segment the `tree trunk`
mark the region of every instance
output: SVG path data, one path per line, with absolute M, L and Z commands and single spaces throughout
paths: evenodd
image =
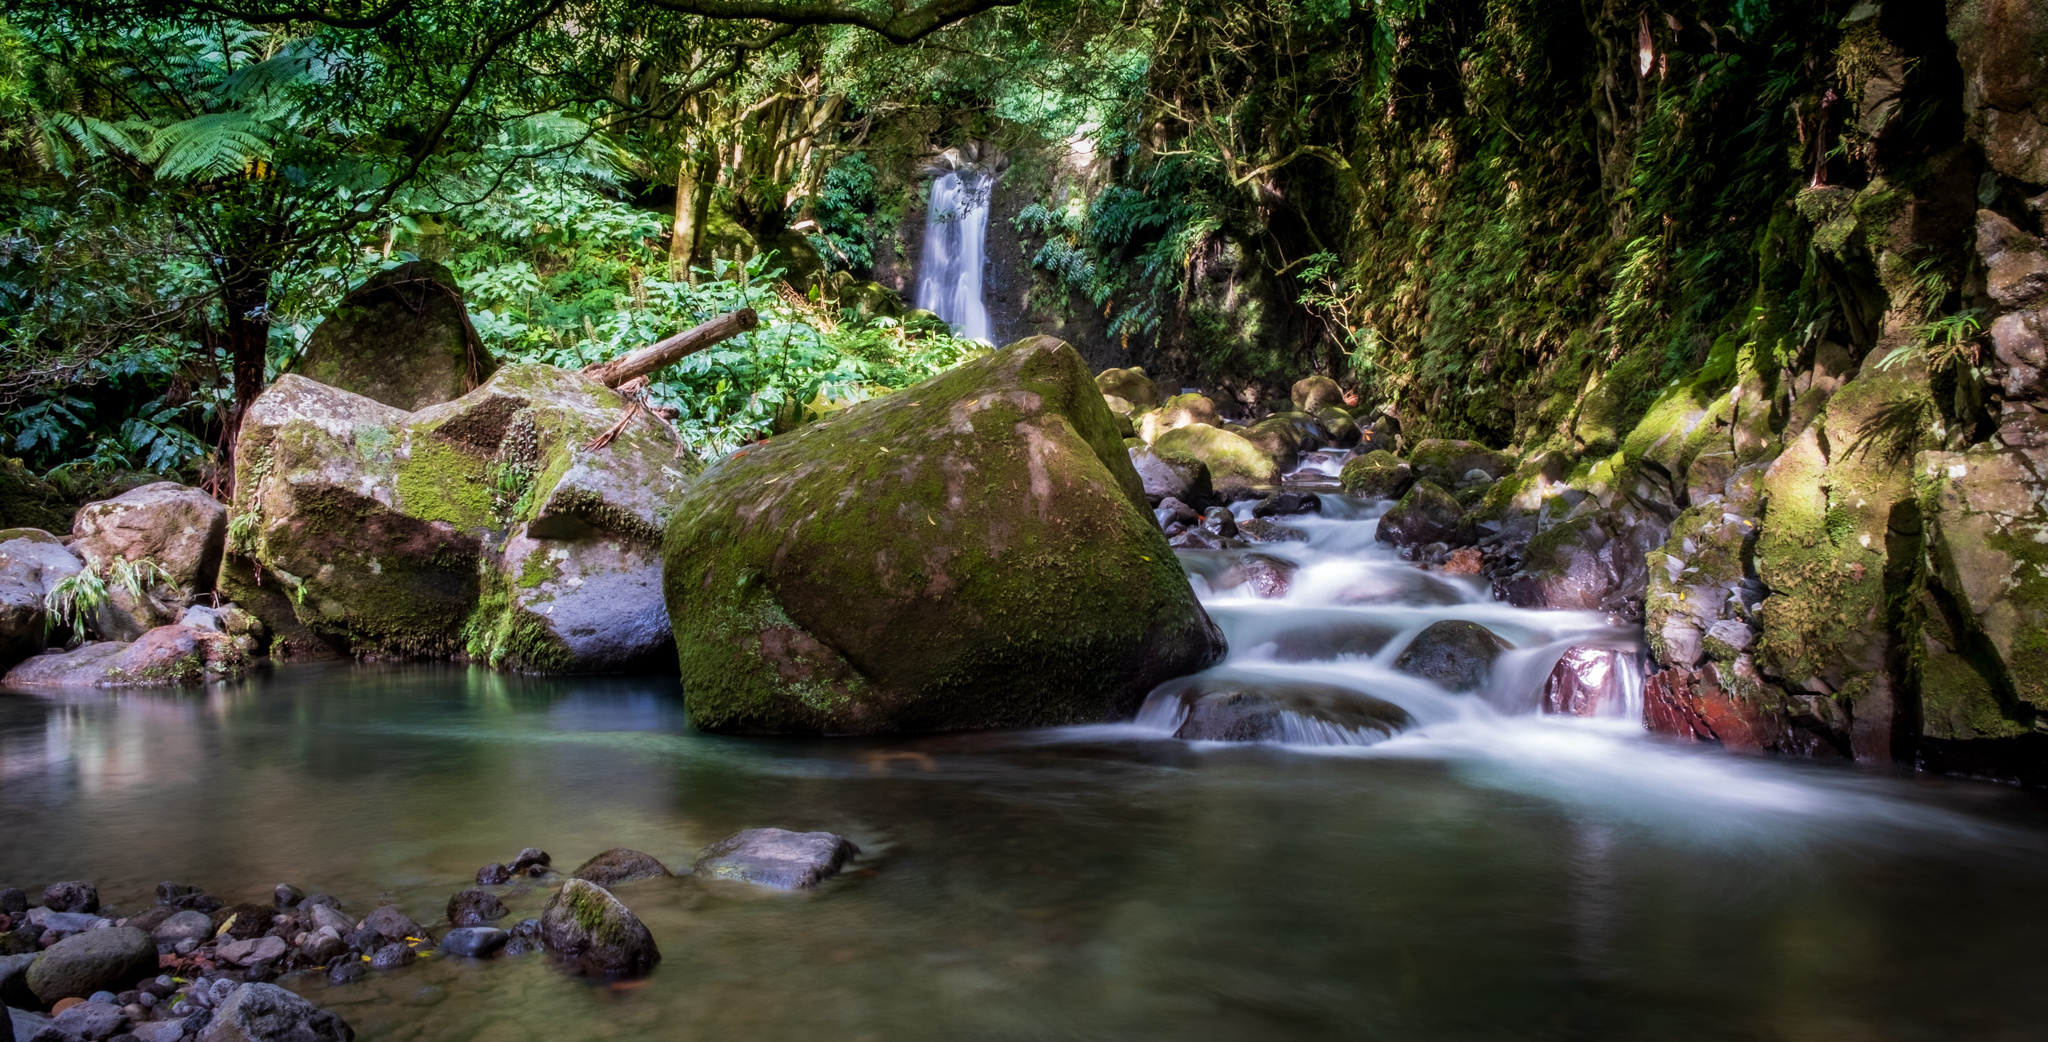
M 233 384 L 233 405 L 224 425 L 224 457 L 230 461 L 243 416 L 252 402 L 264 390 L 270 322 L 267 304 L 270 285 L 269 269 L 230 258 L 221 284 L 223 308 L 225 312 L 225 336 Z
M 669 261 L 671 280 L 688 278 L 695 259 L 696 250 L 701 233 L 702 215 L 697 204 L 699 175 L 698 164 L 686 154 L 679 162 L 676 183 L 676 196 Z
M 581 374 L 607 387 L 615 388 L 639 376 L 650 374 L 690 354 L 757 327 L 758 317 L 753 308 L 741 308 L 646 347 L 640 348 L 607 362 L 585 368 Z

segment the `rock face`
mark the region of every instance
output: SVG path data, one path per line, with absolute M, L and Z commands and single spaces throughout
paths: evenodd
M 650 972 L 662 957 L 648 929 L 632 912 L 603 888 L 581 879 L 571 879 L 549 902 L 541 918 L 541 932 L 550 955 L 567 970 L 580 975 L 610 977 L 640 976 Z
M 1452 692 L 1470 691 L 1483 687 L 1489 678 L 1493 661 L 1509 646 L 1482 625 L 1462 620 L 1444 620 L 1431 625 L 1418 634 L 1396 660 L 1394 668 L 1433 682 Z
M 666 877 L 670 874 L 666 867 L 650 855 L 625 848 L 614 848 L 594 856 L 571 873 L 572 877 L 609 889 L 619 885 L 644 879 Z
M 112 927 L 82 932 L 60 940 L 45 951 L 28 970 L 26 981 L 31 991 L 46 1005 L 67 997 L 85 997 L 102 990 L 119 991 L 138 980 L 157 973 L 157 951 L 148 933 L 132 927 Z
M 1222 653 L 1221 635 L 1197 603 L 1153 517 L 1106 406 L 1071 347 L 1043 336 L 1016 344 L 920 385 L 738 453 L 706 473 L 669 529 L 664 578 L 692 722 L 706 730 L 759 733 L 866 733 L 1080 722 L 1128 715 L 1159 680 L 1204 666 Z
M 707 878 L 735 880 L 778 889 L 802 889 L 812 887 L 840 871 L 846 861 L 859 853 L 859 847 L 839 835 L 823 832 L 800 833 L 777 828 L 748 829 L 711 845 L 695 863 L 694 874 Z
M 246 531 L 223 570 L 223 586 L 270 627 L 285 655 L 342 652 L 368 657 L 466 657 L 506 668 L 540 672 L 605 672 L 665 663 L 671 638 L 659 588 L 658 536 L 694 469 L 660 421 L 642 411 L 602 450 L 587 448 L 592 438 L 621 420 L 626 402 L 615 393 L 563 369 L 509 365 L 463 398 L 412 414 L 296 376 L 282 377 L 253 404 L 243 425 L 237 456 L 237 527 Z
M 218 569 L 226 536 L 227 508 L 201 490 L 168 482 L 159 482 L 132 489 L 110 500 L 87 504 L 79 510 L 73 523 L 74 548 L 89 564 L 102 572 L 118 558 L 133 562 L 148 560 L 159 566 L 173 583 L 189 594 L 211 590 Z
M 340 1016 L 317 1007 L 284 988 L 269 983 L 247 983 L 234 988 L 225 1001 L 213 1010 L 212 1018 L 197 1036 L 198 1042 L 352 1042 L 354 1032 Z
M 0 667 L 8 666 L 45 648 L 47 633 L 45 599 L 50 587 L 81 570 L 81 563 L 56 537 L 37 529 L 0 529 Z
M 353 292 L 315 330 L 295 371 L 302 376 L 409 412 L 455 399 L 480 386 L 498 368 L 468 322 L 462 295 L 452 273 L 436 262 L 418 259 L 378 273 Z

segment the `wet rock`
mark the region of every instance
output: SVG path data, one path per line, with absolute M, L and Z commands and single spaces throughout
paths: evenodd
M 309 912 L 312 927 L 316 930 L 326 929 L 334 931 L 337 935 L 345 937 L 357 929 L 356 920 L 342 912 L 334 906 L 325 904 L 310 905 Z
M 42 896 L 43 906 L 53 912 L 79 912 L 90 913 L 98 911 L 100 903 L 96 888 L 90 883 L 79 881 L 53 883 L 44 889 Z
M 330 985 L 339 986 L 358 982 L 369 974 L 368 964 L 354 957 L 344 957 L 329 967 L 327 978 Z
M 362 928 L 374 931 L 389 941 L 398 942 L 427 937 L 427 933 L 423 927 L 391 905 L 384 905 L 374 910 L 363 921 Z
M 340 936 L 330 930 L 322 929 L 309 934 L 298 950 L 301 961 L 313 965 L 322 965 L 347 952 L 347 946 Z
M 859 853 L 858 847 L 841 836 L 825 832 L 797 832 L 776 828 L 748 829 L 713 844 L 696 861 L 694 871 L 699 877 L 741 881 L 779 889 L 799 889 L 811 887 L 839 872 L 845 861 Z
M 869 733 L 1081 722 L 1128 714 L 1156 682 L 1211 662 L 1222 650 L 1221 636 L 1194 598 L 1154 518 L 1107 411 L 1071 346 L 1040 336 L 977 359 L 912 390 L 861 403 L 809 428 L 742 450 L 705 474 L 669 531 L 665 577 L 691 722 L 711 732 Z M 867 550 L 851 553 L 848 532 Z
M 1229 568 L 1211 580 L 1211 587 L 1218 591 L 1235 590 L 1240 588 L 1263 600 L 1284 597 L 1290 589 L 1297 565 L 1284 559 L 1261 553 L 1250 553 L 1242 556 Z
M 1155 503 L 1169 497 L 1185 502 L 1203 502 L 1212 499 L 1213 489 L 1207 465 L 1199 460 L 1183 456 L 1169 462 L 1148 446 L 1127 448 L 1133 468 L 1139 477 L 1146 499 Z
M 1413 468 L 1384 449 L 1377 449 L 1353 457 L 1346 461 L 1339 475 L 1340 488 L 1347 494 L 1367 499 L 1386 500 L 1399 500 L 1415 482 Z
M 1433 481 L 1421 480 L 1416 482 L 1398 503 L 1380 518 L 1375 537 L 1380 542 L 1403 546 L 1417 546 L 1440 542 L 1449 543 L 1459 538 L 1459 522 L 1465 512 L 1453 496 Z
M 1201 523 L 1203 530 L 1214 536 L 1225 538 L 1238 536 L 1238 526 L 1233 515 L 1229 509 L 1219 506 L 1210 508 L 1204 512 Z
M 414 260 L 379 273 L 350 294 L 316 329 L 295 369 L 302 376 L 408 411 L 456 399 L 480 385 L 498 366 L 469 325 L 460 289 L 448 269 L 434 261 Z
M 88 913 L 53 912 L 44 907 L 31 908 L 27 914 L 29 922 L 37 932 L 45 932 L 61 937 L 92 930 L 102 929 L 113 924 L 110 920 Z
M 528 919 L 522 921 L 512 928 L 509 939 L 502 951 L 508 957 L 515 957 L 544 949 L 539 919 Z
M 40 952 L 31 951 L 10 955 L 0 955 L 0 1005 L 11 1007 L 22 1007 L 39 1006 L 40 1002 L 26 984 L 26 976 L 28 969 L 38 956 Z
M 273 896 L 274 904 L 281 909 L 294 909 L 306 898 L 304 892 L 293 885 L 280 883 L 274 889 Z
M 1341 687 L 1308 683 L 1284 683 L 1227 677 L 1209 677 L 1155 697 L 1179 698 L 1187 714 L 1174 736 L 1187 740 L 1235 742 L 1269 742 L 1362 743 L 1380 740 L 1413 725 L 1409 714 L 1392 703 Z
M 264 982 L 240 985 L 214 1009 L 210 1020 L 197 1036 L 197 1042 L 352 1042 L 354 1032 L 341 1017 L 318 1007 L 284 988 Z
M 1157 409 L 1143 415 L 1138 420 L 1139 438 L 1155 444 L 1168 432 L 1196 425 L 1219 426 L 1219 414 L 1214 402 L 1201 394 L 1185 393 L 1166 398 Z
M 470 958 L 487 958 L 504 948 L 512 936 L 508 931 L 489 927 L 464 927 L 450 931 L 441 941 L 441 949 L 452 954 Z
M 614 848 L 594 856 L 582 864 L 571 874 L 573 878 L 590 882 L 607 889 L 635 881 L 669 876 L 670 872 L 658 860 L 647 854 L 625 848 Z
M 490 863 L 479 869 L 476 875 L 476 882 L 481 885 L 501 885 L 510 881 L 514 874 L 508 866 L 500 863 Z
M 28 906 L 26 894 L 17 887 L 0 888 L 0 915 L 18 916 L 26 913 Z
M 551 856 L 546 852 L 537 848 L 528 847 L 523 849 L 515 858 L 509 867 L 512 874 L 526 873 L 537 876 L 543 873 L 534 869 L 546 870 L 551 867 Z
M 1540 708 L 1543 713 L 1586 717 L 1617 714 L 1625 707 L 1628 683 L 1640 681 L 1640 668 L 1633 653 L 1592 646 L 1575 646 L 1566 651 L 1547 678 L 1541 697 Z
M 195 907 L 195 902 L 204 895 L 203 888 L 169 881 L 162 881 L 156 886 L 155 897 L 157 904 L 186 909 Z
M 650 932 L 639 919 L 607 890 L 589 881 L 571 878 L 549 902 L 541 918 L 540 928 L 546 949 L 567 971 L 586 976 L 620 977 L 639 976 L 650 972 L 661 956 Z
M 1444 573 L 1454 575 L 1477 575 L 1482 571 L 1484 559 L 1481 551 L 1475 547 L 1465 547 L 1450 552 L 1442 566 Z
M 46 950 L 27 972 L 26 981 L 31 991 L 46 1005 L 68 997 L 89 995 L 98 990 L 124 988 L 136 981 L 155 975 L 158 967 L 157 949 L 148 934 L 131 926 L 90 930 L 62 939 Z
M 1263 499 L 1253 506 L 1252 513 L 1255 518 L 1317 514 L 1322 512 L 1322 503 L 1320 497 L 1313 493 L 1293 492 L 1278 492 Z
M 372 953 L 368 964 L 371 969 L 377 971 L 386 971 L 400 968 L 410 964 L 416 960 L 417 954 L 409 945 L 398 943 L 391 943 L 378 948 Z
M 1176 499 L 1169 497 L 1160 502 L 1154 512 L 1163 529 L 1175 524 L 1186 526 L 1198 525 L 1202 517 L 1190 507 Z
M 1169 537 L 1168 545 L 1175 550 L 1216 550 L 1225 548 L 1226 540 L 1210 535 L 1205 529 L 1195 528 L 1181 531 Z M 1236 544 L 1236 540 L 1228 540 L 1229 543 Z
M 1429 680 L 1450 691 L 1469 691 L 1483 687 L 1488 680 L 1494 660 L 1510 646 L 1480 624 L 1462 620 L 1444 620 L 1431 625 L 1418 634 L 1396 660 L 1395 669 Z
M 1307 532 L 1266 518 L 1253 518 L 1238 525 L 1239 536 L 1247 540 L 1257 543 L 1303 542 L 1308 540 Z
M 131 1025 L 131 1032 L 138 1042 L 178 1042 L 185 1037 L 187 1024 L 185 1018 L 178 1018 Z
M 174 949 L 182 942 L 189 940 L 201 944 L 212 936 L 214 925 L 207 914 L 194 910 L 186 909 L 177 911 L 153 929 L 151 936 L 155 944 L 164 949 Z
M 459 891 L 449 899 L 446 916 L 452 925 L 459 928 L 484 926 L 509 914 L 508 910 L 498 897 L 486 891 L 475 889 Z
M 1342 407 L 1330 406 L 1313 413 L 1318 425 L 1325 431 L 1328 445 L 1334 448 L 1349 449 L 1359 445 L 1364 433 L 1354 417 Z
M 154 562 L 179 589 L 189 594 L 211 590 L 225 544 L 227 508 L 205 492 L 170 482 L 159 482 L 134 489 L 108 500 L 84 505 L 74 519 L 72 549 L 102 573 L 117 560 Z
M 117 1006 L 110 1002 L 88 1001 L 71 1007 L 54 1016 L 42 1034 L 55 1033 L 64 1039 L 82 1042 L 101 1042 L 125 1031 L 130 1023 L 129 1017 Z
M 1260 487 L 1273 485 L 1280 480 L 1280 469 L 1262 449 L 1241 435 L 1205 424 L 1195 424 L 1166 432 L 1152 443 L 1153 451 L 1168 462 L 1190 465 L 1199 463 L 1206 467 L 1216 494 L 1229 497 Z
M 215 947 L 217 957 L 223 961 L 240 966 L 252 966 L 259 962 L 274 962 L 284 956 L 290 948 L 284 940 L 274 936 L 264 936 L 255 938 L 221 942 Z

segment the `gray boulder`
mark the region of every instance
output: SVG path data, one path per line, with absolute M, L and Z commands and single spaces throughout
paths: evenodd
M 155 562 L 182 591 L 195 594 L 212 588 L 226 538 L 227 508 L 201 490 L 165 481 L 138 487 L 109 500 L 85 504 L 74 518 L 72 548 L 103 574 L 115 560 Z
M 68 997 L 86 997 L 99 990 L 119 991 L 138 980 L 156 974 L 158 966 L 157 948 L 147 933 L 132 927 L 112 927 L 83 932 L 63 939 L 48 948 L 28 970 L 26 982 L 37 998 L 47 1005 Z
M 1482 625 L 1463 620 L 1444 620 L 1427 627 L 1413 639 L 1396 660 L 1395 669 L 1429 680 L 1450 691 L 1458 692 L 1474 690 L 1484 686 L 1490 675 L 1493 661 L 1510 647 Z
M 265 983 L 247 983 L 234 988 L 227 998 L 216 1007 L 209 1022 L 197 1035 L 197 1042 L 352 1042 L 355 1033 L 342 1018 L 277 985 Z
M 316 329 L 295 369 L 300 375 L 401 409 L 414 410 L 459 398 L 489 377 L 498 367 L 470 324 L 460 289 L 451 271 L 435 261 L 415 260 L 378 273 L 349 295 Z
M 607 890 L 591 882 L 571 878 L 549 902 L 541 917 L 540 928 L 546 949 L 563 968 L 578 975 L 608 977 L 640 976 L 650 972 L 662 957 L 647 927 Z
M 581 865 L 571 874 L 573 878 L 583 880 L 608 889 L 619 885 L 644 879 L 664 877 L 671 874 L 666 867 L 650 855 L 625 848 L 614 848 L 594 856 Z
M 100 903 L 96 888 L 92 883 L 81 881 L 63 881 L 48 885 L 42 893 L 43 906 L 53 912 L 75 912 L 90 913 L 99 911 Z
M 812 887 L 840 871 L 846 860 L 860 853 L 857 846 L 844 838 L 828 832 L 799 833 L 777 828 L 748 829 L 711 845 L 695 863 L 694 872 L 699 877 L 740 881 L 778 889 L 800 889 Z
M 54 536 L 37 529 L 10 529 L 0 532 L 0 667 L 9 666 L 44 649 L 47 635 L 45 600 L 51 586 L 83 569 L 79 559 Z
M 450 931 L 441 941 L 442 950 L 455 955 L 471 958 L 487 958 L 505 947 L 512 934 L 502 929 L 487 927 L 464 927 Z

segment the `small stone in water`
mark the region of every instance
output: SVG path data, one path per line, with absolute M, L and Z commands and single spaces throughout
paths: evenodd
M 274 889 L 274 901 L 278 908 L 294 908 L 302 902 L 305 896 L 303 892 L 298 888 L 289 884 L 281 883 Z
M 411 948 L 403 944 L 391 944 L 377 950 L 372 956 L 368 966 L 376 971 L 395 969 L 409 964 L 417 958 Z
M 535 866 L 546 868 L 551 866 L 551 858 L 548 853 L 538 848 L 529 847 L 522 850 L 510 866 L 510 870 L 515 874 L 529 869 Z
M 351 959 L 337 963 L 329 970 L 328 979 L 331 985 L 341 985 L 355 982 L 363 978 L 368 973 L 368 965 L 357 959 Z
M 499 898 L 487 891 L 475 889 L 467 889 L 454 894 L 448 902 L 447 916 L 451 924 L 457 927 L 473 927 L 486 925 L 509 914 L 508 910 Z
M 0 913 L 12 916 L 18 916 L 26 913 L 28 906 L 25 893 L 17 888 L 9 887 L 0 890 Z
M 837 873 L 847 859 L 860 853 L 858 847 L 841 836 L 824 832 L 799 833 L 777 828 L 744 830 L 709 847 L 695 864 L 696 874 L 710 878 L 737 880 L 782 889 L 808 888 Z
M 485 958 L 504 948 L 511 939 L 511 934 L 504 930 L 488 927 L 465 927 L 450 931 L 441 942 L 442 949 L 453 954 L 473 958 Z
M 180 907 L 192 907 L 192 903 L 204 893 L 200 888 L 171 881 L 163 881 L 156 886 L 156 900 L 158 904 L 169 905 Z
M 506 866 L 500 863 L 491 863 L 480 868 L 476 876 L 477 883 L 481 885 L 497 885 L 509 882 L 513 875 L 512 871 Z

